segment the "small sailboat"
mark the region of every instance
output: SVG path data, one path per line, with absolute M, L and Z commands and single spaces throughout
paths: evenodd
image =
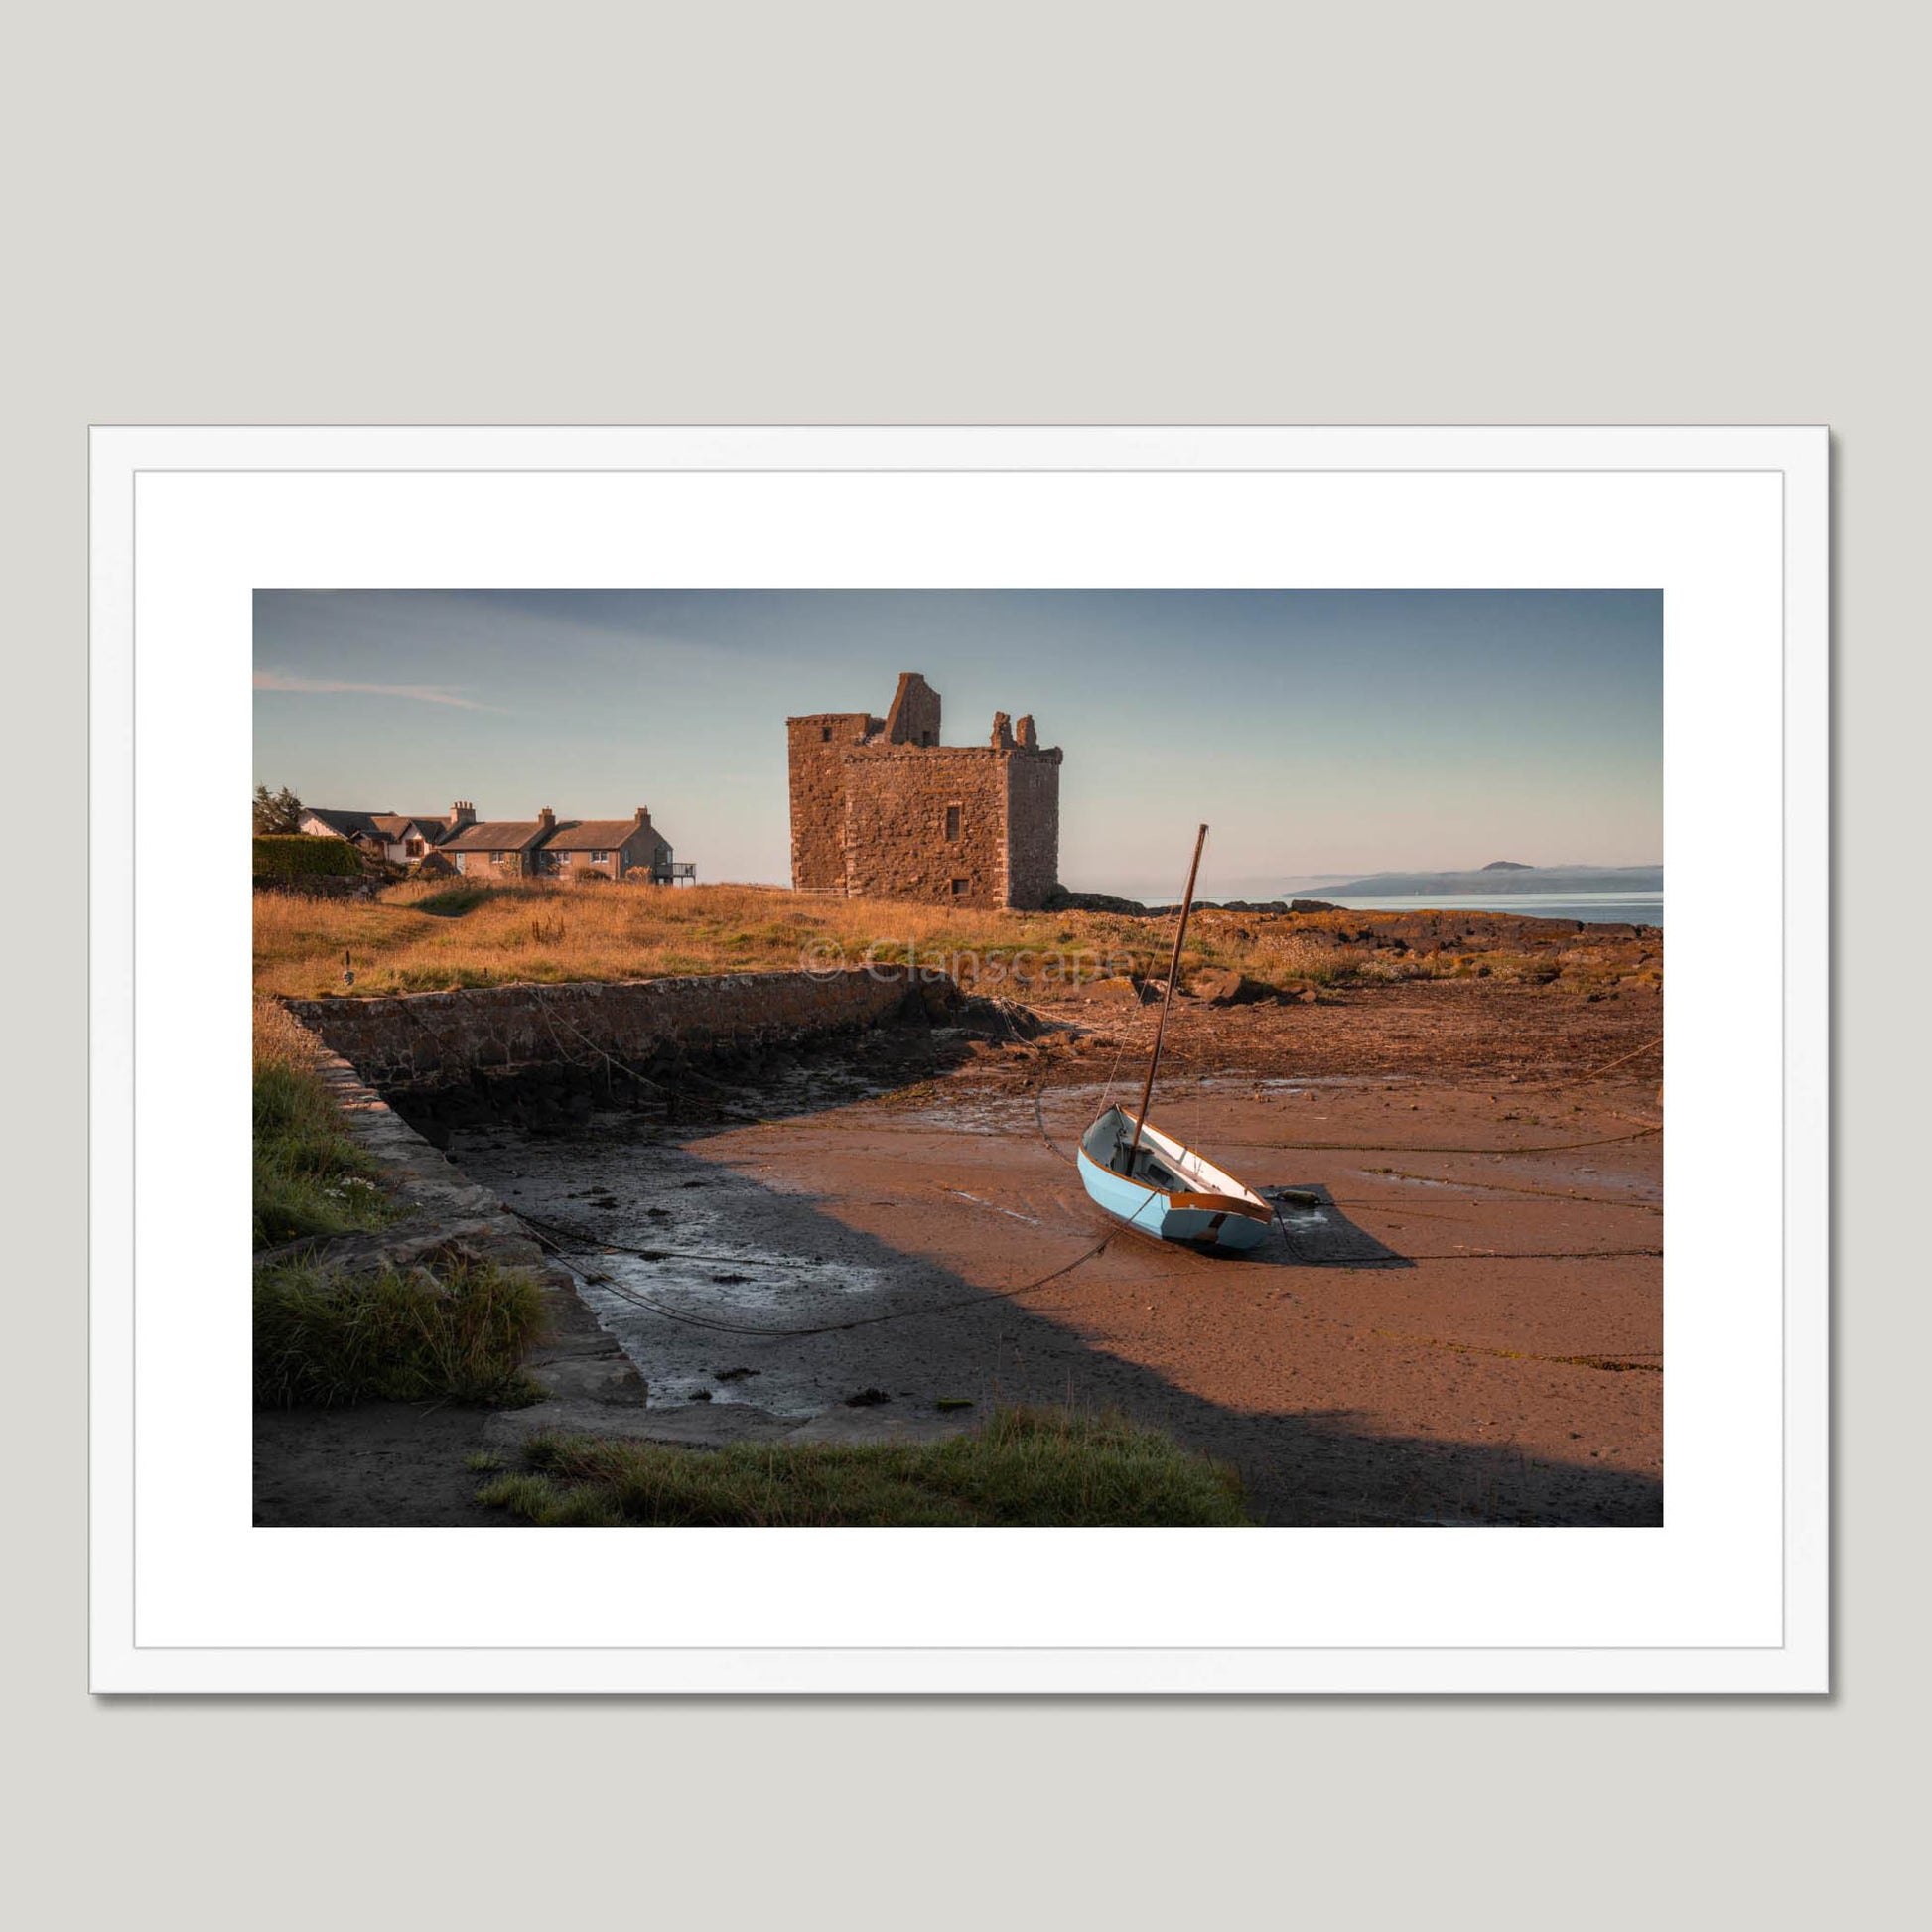
M 1163 1239 L 1233 1251 L 1253 1249 L 1266 1238 L 1275 1215 L 1270 1205 L 1236 1178 L 1148 1121 L 1148 1109 L 1160 1061 L 1170 1008 L 1178 971 L 1207 825 L 1200 826 L 1176 933 L 1153 1050 L 1137 1111 L 1110 1105 L 1081 1136 L 1076 1164 L 1085 1189 L 1099 1207 L 1131 1227 Z

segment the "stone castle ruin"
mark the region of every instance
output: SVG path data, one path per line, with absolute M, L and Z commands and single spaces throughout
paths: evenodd
M 1060 748 L 1040 748 L 1033 718 L 996 714 L 989 744 L 945 747 L 939 743 L 941 700 L 919 673 L 903 673 L 886 719 L 863 713 L 828 713 L 788 719 L 793 890 L 822 897 L 887 897 L 984 907 L 1038 908 L 1056 883 Z

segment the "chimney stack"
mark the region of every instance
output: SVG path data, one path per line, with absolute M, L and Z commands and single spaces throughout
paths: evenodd
M 999 750 L 1010 750 L 1014 748 L 1014 741 L 1009 714 L 1002 712 L 996 712 L 990 742 L 993 748 Z
M 451 817 L 451 831 L 459 831 L 477 822 L 474 804 L 467 801 L 458 801 L 453 805 Z
M 545 806 L 540 809 L 538 816 L 539 824 L 546 833 L 553 832 L 556 827 L 556 818 L 552 808 Z
M 1038 742 L 1035 721 L 1032 715 L 1025 715 L 1018 720 L 1017 731 L 1018 744 L 1024 749 L 1037 750 Z
M 650 816 L 648 806 L 643 806 L 635 809 L 633 817 L 633 822 L 639 825 L 648 824 Z

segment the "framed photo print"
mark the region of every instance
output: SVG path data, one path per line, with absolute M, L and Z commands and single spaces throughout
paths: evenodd
M 1827 432 L 1818 428 L 99 428 L 92 447 L 92 1680 L 101 1691 L 910 1692 L 1816 1691 L 1828 1688 L 1826 928 L 1789 910 L 1827 880 Z

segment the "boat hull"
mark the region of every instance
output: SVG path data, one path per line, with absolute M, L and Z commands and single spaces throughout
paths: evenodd
M 1130 1179 L 1095 1162 L 1082 1147 L 1076 1159 L 1085 1190 L 1098 1206 L 1128 1226 L 1161 1239 L 1237 1252 L 1254 1249 L 1267 1239 L 1273 1220 L 1256 1217 L 1251 1206 L 1233 1198 L 1201 1193 L 1166 1193 Z

